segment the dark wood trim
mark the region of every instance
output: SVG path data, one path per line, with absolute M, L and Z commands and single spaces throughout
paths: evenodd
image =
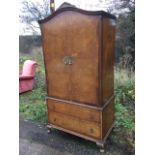
M 48 97 L 47 95 L 46 99 L 50 99 L 56 101 L 58 101 L 58 103 L 62 103 L 61 102 L 70 104 L 77 105 L 79 106 L 88 108 L 93 109 L 100 111 L 104 111 L 102 110 L 109 104 L 112 99 L 114 99 L 114 95 L 113 95 L 106 101 L 105 105 L 104 103 L 102 107 L 100 107 L 94 106 L 81 103 L 72 101 L 64 100 L 65 99 L 60 99 L 52 97 Z
M 45 19 L 41 20 L 38 21 L 39 24 L 42 24 L 49 21 L 51 19 L 61 13 L 67 11 L 72 11 L 81 13 L 87 15 L 102 15 L 104 17 L 115 19 L 117 18 L 115 16 L 104 11 L 88 11 L 81 9 L 73 7 L 64 7 L 66 8 L 61 8 L 57 10 L 47 17 Z

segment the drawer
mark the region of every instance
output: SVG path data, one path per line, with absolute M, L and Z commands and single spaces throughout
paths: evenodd
M 48 112 L 49 110 L 50 112 L 50 110 L 71 116 L 81 119 L 87 120 L 93 122 L 101 123 L 101 118 L 102 114 L 101 111 L 99 111 L 95 109 L 90 108 L 81 106 L 79 105 L 71 104 L 58 101 L 50 100 L 52 99 L 47 99 Z
M 88 121 L 86 120 L 82 120 L 78 118 L 74 117 L 64 114 L 52 111 L 51 110 L 48 114 L 48 122 L 52 124 L 63 128 L 66 129 L 82 134 L 93 138 L 97 138 L 97 139 L 101 137 L 101 128 L 100 124 L 93 122 Z

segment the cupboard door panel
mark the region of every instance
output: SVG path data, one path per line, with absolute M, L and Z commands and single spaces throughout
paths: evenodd
M 98 33 L 99 33 L 98 29 L 99 21 L 100 16 L 94 16 L 84 15 L 80 13 L 69 11 L 67 11 L 62 14 L 57 15 L 57 17 L 46 23 L 42 26 L 43 36 L 43 44 L 45 61 L 47 78 L 48 96 L 53 96 L 58 98 L 63 99 L 71 100 L 81 102 L 85 104 L 94 104 L 92 105 L 98 104 L 98 62 L 99 40 Z M 73 59 L 73 63 L 69 65 L 64 62 L 65 57 L 70 57 Z

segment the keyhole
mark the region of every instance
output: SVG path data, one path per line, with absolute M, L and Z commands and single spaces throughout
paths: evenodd
M 92 128 L 91 127 L 90 131 L 92 134 L 94 132 Z

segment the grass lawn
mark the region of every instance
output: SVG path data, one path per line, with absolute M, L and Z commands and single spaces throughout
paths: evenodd
M 135 104 L 134 87 L 135 89 L 134 82 L 134 73 L 129 72 L 125 70 L 115 69 L 115 107 L 116 111 L 115 116 L 115 127 L 113 132 L 110 136 L 110 141 L 114 143 L 119 147 L 125 149 L 127 149 L 132 152 L 134 151 L 134 145 L 135 121 Z M 33 90 L 29 92 L 22 94 L 19 98 L 20 102 L 19 109 L 20 119 L 26 119 L 43 123 L 47 123 L 47 111 L 45 99 L 46 93 L 45 75 L 44 68 L 43 58 L 42 54 L 42 50 L 41 48 L 37 48 L 29 54 L 20 53 L 19 56 L 20 69 L 22 68 L 23 62 L 27 59 L 31 59 L 37 61 L 38 65 L 35 81 L 35 85 Z

